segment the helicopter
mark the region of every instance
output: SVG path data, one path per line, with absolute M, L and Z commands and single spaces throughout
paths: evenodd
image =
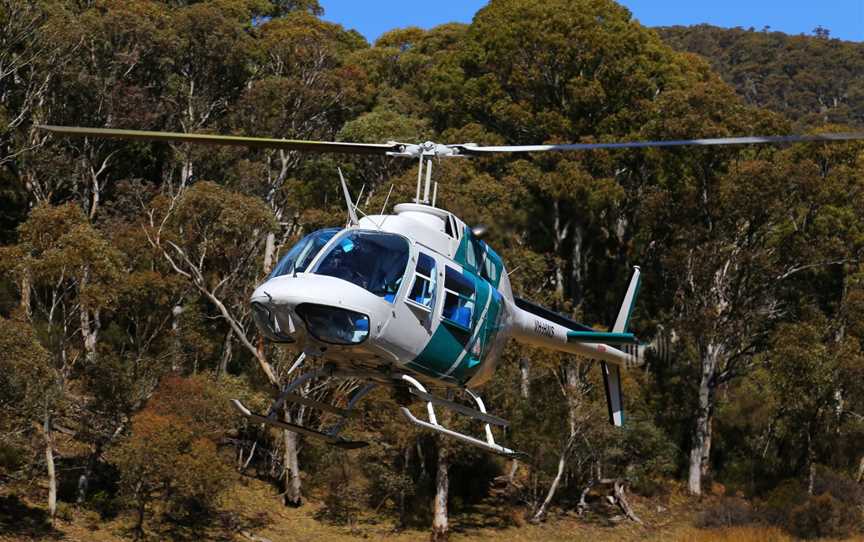
M 339 176 L 348 216 L 347 225 L 311 232 L 287 251 L 249 300 L 253 321 L 262 336 L 275 343 L 290 344 L 302 351 L 288 373 L 295 373 L 309 358 L 323 361 L 323 367 L 305 372 L 284 386 L 266 414 L 253 412 L 237 399 L 231 402 L 249 420 L 299 433 L 348 450 L 368 445 L 341 435 L 357 404 L 377 386 L 391 387 L 404 419 L 410 424 L 451 437 L 494 454 L 515 458 L 525 455 L 497 443 L 491 427 L 508 427 L 508 421 L 489 413 L 478 391 L 491 378 L 508 340 L 597 360 L 602 373 L 610 423 L 619 427 L 625 423 L 621 370 L 641 366 L 648 350 L 658 350 L 658 343 L 641 343 L 629 328 L 640 285 L 641 269 L 635 266 L 611 330 L 597 330 L 515 295 L 502 258 L 481 238 L 483 233 L 436 204 L 438 184 L 432 182 L 432 161 L 445 158 L 467 158 L 502 153 L 566 152 L 605 149 L 846 141 L 864 139 L 864 133 L 741 137 L 681 140 L 503 146 L 389 142 L 382 144 L 313 141 L 203 134 L 54 126 L 38 126 L 43 130 L 72 137 L 91 137 L 402 157 L 419 160 L 415 201 L 394 205 L 394 214 L 364 215 L 360 219 L 341 170 Z M 322 377 L 360 381 L 343 406 L 318 401 L 301 393 L 304 385 Z M 323 430 L 284 421 L 278 415 L 285 404 L 298 404 L 335 415 L 339 421 Z M 440 424 L 435 407 L 463 415 L 483 424 L 483 436 L 476 437 Z M 425 405 L 425 415 L 419 418 L 409 408 L 415 401 Z M 456 392 L 462 392 L 476 407 L 453 400 Z M 429 392 L 434 388 L 446 390 L 444 396 Z

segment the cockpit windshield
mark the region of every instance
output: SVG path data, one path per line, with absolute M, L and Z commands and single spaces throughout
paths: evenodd
M 309 265 L 322 248 L 341 230 L 338 228 L 329 228 L 316 231 L 306 236 L 300 241 L 284 256 L 273 270 L 269 278 L 272 278 L 297 272 L 297 273 L 304 272 Z
M 409 257 L 409 246 L 407 241 L 398 235 L 381 232 L 353 230 L 340 237 L 324 256 L 313 273 L 336 277 L 352 283 L 392 303 L 405 274 Z

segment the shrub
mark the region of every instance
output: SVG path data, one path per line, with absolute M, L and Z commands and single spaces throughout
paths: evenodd
M 697 521 L 697 526 L 703 528 L 710 528 L 731 527 L 749 524 L 755 522 L 755 515 L 752 508 L 749 503 L 742 499 L 729 497 L 724 497 L 716 504 L 701 513 Z
M 141 535 L 147 504 L 159 500 L 168 514 L 175 518 L 196 516 L 213 509 L 219 495 L 229 482 L 232 474 L 230 467 L 219 457 L 216 441 L 220 436 L 220 425 L 224 419 L 227 401 L 221 399 L 217 386 L 204 376 L 188 378 L 170 377 L 164 380 L 146 408 L 133 417 L 130 435 L 111 451 L 109 458 L 120 472 L 120 494 L 138 511 L 135 529 Z
M 766 499 L 762 505 L 760 512 L 764 519 L 770 523 L 777 525 L 786 525 L 788 521 L 789 512 L 794 508 L 801 505 L 807 501 L 808 495 L 804 486 L 798 480 L 786 480 L 779 485 L 767 495 Z
M 864 505 L 864 486 L 859 485 L 854 481 L 825 468 L 819 468 L 814 483 L 813 495 L 820 495 L 826 492 L 839 501 L 846 503 L 852 503 Z
M 836 537 L 841 538 L 849 536 L 856 527 L 860 517 L 860 513 L 856 505 L 852 503 L 842 502 L 826 493 L 809 498 L 805 503 L 792 509 L 789 515 L 789 528 L 794 535 L 803 538 Z

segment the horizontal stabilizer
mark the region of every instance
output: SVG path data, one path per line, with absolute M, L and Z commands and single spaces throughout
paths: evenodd
M 574 342 L 611 344 L 624 344 L 622 345 L 638 344 L 638 341 L 632 333 L 622 333 L 594 331 L 569 331 L 567 334 L 567 342 Z

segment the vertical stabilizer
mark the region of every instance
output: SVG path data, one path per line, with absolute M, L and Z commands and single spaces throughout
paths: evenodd
M 623 408 L 623 396 L 621 382 L 620 366 L 607 364 L 604 360 L 601 364 L 601 370 L 603 374 L 610 423 L 615 426 L 622 426 L 624 421 Z M 625 333 L 628 327 L 633 308 L 637 297 L 640 284 L 640 268 L 636 265 L 612 330 L 613 333 Z
M 612 331 L 619 333 L 626 332 L 634 305 L 637 297 L 640 284 L 640 278 L 641 272 L 639 266 L 634 266 L 634 271 L 614 325 Z

